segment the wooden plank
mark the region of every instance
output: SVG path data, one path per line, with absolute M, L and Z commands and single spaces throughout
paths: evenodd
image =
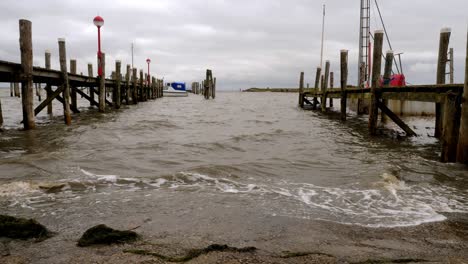
M 46 91 L 48 96 L 47 97 L 47 98 L 36 107 L 34 111 L 34 114 L 37 115 L 47 106 L 51 105 L 53 100 L 63 92 L 63 86 L 58 87 L 54 92 L 48 84 L 45 88 Z
M 89 96 L 83 91 L 77 88 L 72 88 L 77 90 L 76 91 L 76 92 L 89 101 L 91 106 L 94 106 L 99 107 L 99 103 L 95 101 L 93 97 Z M 90 89 L 90 93 L 92 90 L 93 89 Z
M 408 126 L 395 114 L 385 105 L 381 102 L 377 102 L 378 108 L 383 112 L 402 129 L 404 130 L 408 137 L 409 136 L 417 136 L 417 134 Z

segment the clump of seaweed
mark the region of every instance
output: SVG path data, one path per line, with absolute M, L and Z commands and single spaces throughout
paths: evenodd
M 33 219 L 18 218 L 10 216 L 4 215 L 0 215 L 0 237 L 6 237 L 8 238 L 25 240 L 29 239 L 34 238 L 40 241 L 44 240 L 52 236 L 52 233 L 44 226 Z
M 147 250 L 142 250 L 134 249 L 124 250 L 125 253 L 129 253 L 141 255 L 152 256 L 159 258 L 162 260 L 170 262 L 186 262 L 198 257 L 204 254 L 207 254 L 211 252 L 228 252 L 249 253 L 258 250 L 254 247 L 248 247 L 240 248 L 232 247 L 225 245 L 213 244 L 209 246 L 202 249 L 192 249 L 188 251 L 185 255 L 172 257 L 173 256 L 167 256 L 160 254 L 156 252 L 152 252 Z
M 93 227 L 87 230 L 78 241 L 77 245 L 81 247 L 88 247 L 86 246 L 105 244 L 105 245 L 116 244 L 131 242 L 135 241 L 140 237 L 137 233 L 129 230 L 123 231 L 113 229 L 105 225 L 101 224 Z

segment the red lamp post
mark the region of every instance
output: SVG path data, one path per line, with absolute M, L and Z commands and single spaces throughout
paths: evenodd
M 148 65 L 148 69 L 147 74 L 148 72 L 147 77 L 147 83 L 149 86 L 150 82 L 150 66 L 151 60 L 148 58 L 146 61 Z
M 104 24 L 104 20 L 102 17 L 98 16 L 96 16 L 93 21 L 94 25 L 97 26 L 98 30 L 98 54 L 97 52 L 98 60 L 98 76 L 102 76 L 103 71 L 102 68 L 101 62 L 102 56 L 101 48 L 100 29 Z

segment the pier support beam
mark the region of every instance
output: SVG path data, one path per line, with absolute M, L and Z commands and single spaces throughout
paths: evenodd
M 132 79 L 133 87 L 132 100 L 133 104 L 138 104 L 138 96 L 137 79 L 137 70 L 138 69 L 134 68 L 132 70 Z
M 93 103 L 91 101 L 94 101 L 94 93 L 92 87 L 88 87 L 89 93 L 89 97 L 91 98 L 90 102 L 90 107 L 94 106 L 93 105 Z M 93 76 L 93 65 L 90 63 L 89 62 L 87 66 L 88 68 L 88 77 L 92 78 Z
M 390 50 L 386 52 L 385 63 L 384 73 L 383 80 L 383 84 L 384 86 L 388 86 L 390 85 L 392 70 L 394 55 L 393 51 Z M 384 123 L 386 122 L 386 116 L 384 112 L 382 110 L 381 115 L 381 122 Z M 383 103 L 386 107 L 388 103 L 386 99 L 382 99 L 382 105 Z
M 318 67 L 316 71 L 316 74 L 314 88 L 314 94 L 317 95 L 319 88 L 321 76 L 321 67 Z M 318 100 L 317 96 L 314 96 L 313 101 L 313 105 L 312 109 L 315 110 L 317 109 Z
M 143 70 L 140 70 L 139 88 L 139 99 L 141 102 L 144 101 L 144 79 Z
M 457 161 L 461 163 L 468 164 L 468 31 L 467 33 L 467 43 L 465 63 L 465 75 L 463 95 L 462 101 L 461 116 L 461 120 L 458 144 L 457 151 Z
M 22 101 L 23 119 L 24 129 L 26 130 L 35 128 L 35 117 L 33 109 L 33 99 L 34 95 L 33 78 L 33 60 L 32 37 L 32 24 L 30 21 L 21 19 L 19 22 L 20 38 L 21 63 L 22 85 Z
M 332 89 L 334 88 L 334 72 L 330 72 L 330 82 L 329 86 L 331 90 Z M 330 100 L 329 105 L 331 109 L 333 106 L 333 98 L 330 98 Z
M 115 108 L 115 109 L 119 109 L 121 105 L 121 61 L 119 60 L 117 60 L 115 66 L 116 67 L 115 72 L 115 84 L 113 92 L 113 104 Z
M 132 65 L 128 64 L 126 65 L 126 69 L 125 84 L 126 82 L 125 89 L 125 99 L 126 105 L 129 105 L 130 103 L 130 95 L 131 91 L 130 86 L 131 66 Z
M 50 51 L 46 50 L 45 53 L 45 68 L 47 69 L 51 69 L 51 55 Z M 46 89 L 46 96 L 47 96 L 46 100 L 50 98 L 51 96 L 51 86 L 50 84 L 46 84 L 45 91 Z M 47 113 L 48 115 L 52 115 L 53 113 L 53 107 L 52 100 L 50 100 L 50 102 L 47 106 Z
M 348 50 L 341 50 L 340 55 L 340 76 L 341 96 L 341 106 L 340 104 L 341 112 L 341 119 L 342 121 L 346 121 L 347 101 L 347 96 L 346 91 L 348 75 Z
M 381 92 L 379 81 L 380 81 L 381 69 L 382 53 L 384 32 L 380 30 L 376 30 L 374 34 L 374 44 L 373 61 L 371 90 L 371 98 L 369 114 L 369 121 L 368 125 L 369 131 L 371 135 L 375 135 L 377 130 L 378 114 L 378 105 L 380 100 Z
M 298 104 L 300 108 L 304 108 L 304 72 L 302 72 L 300 73 L 299 90 L 299 95 Z
M 446 80 L 446 67 L 448 59 L 448 49 L 450 40 L 451 32 L 451 28 L 443 28 L 440 33 L 439 48 L 437 67 L 437 75 L 436 84 L 445 84 Z M 434 136 L 439 139 L 442 135 L 443 125 L 443 103 L 436 103 L 436 111 L 435 132 Z
M 70 96 L 70 88 L 68 80 L 67 61 L 66 56 L 66 52 L 65 39 L 61 38 L 58 39 L 59 49 L 59 58 L 63 81 L 62 88 L 63 86 L 63 102 L 64 116 L 64 120 L 66 125 L 71 125 L 71 121 L 70 102 L 69 104 Z
M 101 61 L 98 57 L 98 64 L 99 62 L 99 60 L 101 64 L 100 66 L 102 70 L 102 76 L 99 76 L 99 81 L 98 98 L 99 108 L 99 112 L 105 112 L 106 102 L 106 97 L 105 76 L 105 53 L 101 53 Z M 99 64 L 98 66 L 99 69 Z
M 77 101 L 77 93 L 76 91 L 77 87 L 71 87 L 70 95 L 71 99 L 71 106 L 76 108 L 76 109 L 78 108 Z M 70 60 L 70 73 L 72 74 L 76 74 L 77 70 L 77 63 L 75 59 L 71 59 L 73 60 Z
M 443 128 L 442 145 L 442 149 L 441 162 L 455 162 L 457 158 L 457 149 L 459 133 L 460 125 L 460 117 L 461 111 L 460 107 L 461 99 L 460 94 L 456 93 L 449 92 L 446 96 L 444 105 Z
M 328 59 L 325 64 L 325 75 L 323 76 L 322 91 L 321 106 L 321 110 L 322 112 L 326 112 L 327 98 L 327 92 L 329 76 L 330 66 L 330 62 Z

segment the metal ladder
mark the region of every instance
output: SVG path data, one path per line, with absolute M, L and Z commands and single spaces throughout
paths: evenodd
M 369 67 L 368 62 L 369 56 L 370 28 L 370 0 L 361 0 L 360 15 L 360 25 L 359 48 L 360 46 L 359 53 L 358 76 L 358 87 L 363 87 L 364 83 L 368 80 L 368 73 Z M 364 69 L 361 69 L 361 65 L 364 65 Z

